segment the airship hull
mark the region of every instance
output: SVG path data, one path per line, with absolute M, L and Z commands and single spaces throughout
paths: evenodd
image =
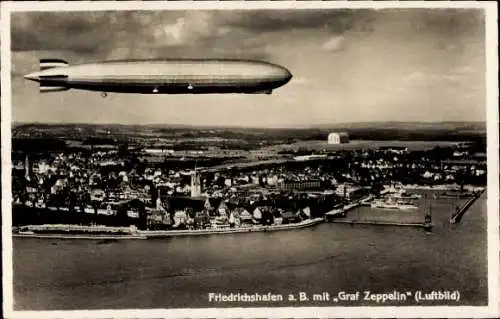
M 175 83 L 164 82 L 154 83 L 143 83 L 135 81 L 109 81 L 105 82 L 77 81 L 68 80 L 64 81 L 47 81 L 41 80 L 40 85 L 41 91 L 60 91 L 72 89 L 76 89 L 103 92 L 129 93 L 144 94 L 205 94 L 228 93 L 238 93 L 249 94 L 270 93 L 273 89 L 282 85 L 279 81 L 271 82 L 271 81 L 260 83 L 256 82 L 250 83 L 232 82 L 226 81 L 208 82 L 200 83 L 196 81 L 186 81 Z
M 61 66 L 53 68 L 42 67 L 44 63 L 41 59 L 41 71 L 25 76 L 29 79 L 39 82 L 41 91 L 59 91 L 69 89 L 75 89 L 106 92 L 152 94 L 204 94 L 227 93 L 241 93 L 252 94 L 265 93 L 269 94 L 275 89 L 287 83 L 292 77 L 290 72 L 286 69 L 277 65 L 259 61 L 231 60 L 191 60 L 135 61 L 121 61 L 85 64 L 73 66 Z M 50 65 L 59 65 L 54 60 L 50 60 Z

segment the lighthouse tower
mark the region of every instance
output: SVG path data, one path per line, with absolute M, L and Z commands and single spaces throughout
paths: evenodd
M 193 173 L 191 175 L 191 197 L 197 197 L 201 196 L 201 188 L 200 177 L 197 171 L 196 166 L 195 169 Z

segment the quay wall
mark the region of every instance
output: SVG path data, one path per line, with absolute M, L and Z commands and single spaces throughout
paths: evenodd
M 158 238 L 178 236 L 186 236 L 207 235 L 240 233 L 274 231 L 280 231 L 298 229 L 312 226 L 323 222 L 323 218 L 317 218 L 293 224 L 266 226 L 259 226 L 235 228 L 219 229 L 191 230 L 148 231 L 134 230 L 125 228 L 105 227 L 80 226 L 72 225 L 40 225 L 23 227 L 26 231 L 19 233 L 13 233 L 14 237 L 50 238 L 55 239 L 137 239 Z M 83 231 L 87 234 L 73 234 L 74 231 Z M 36 231 L 49 231 L 55 233 L 36 233 Z M 115 234 L 115 232 L 120 232 L 120 234 Z

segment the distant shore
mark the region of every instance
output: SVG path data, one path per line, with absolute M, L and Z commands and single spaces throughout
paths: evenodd
M 132 228 L 122 227 L 89 226 L 69 225 L 31 225 L 21 227 L 25 230 L 18 232 L 13 232 L 13 237 L 18 237 L 48 239 L 80 239 L 103 240 L 134 239 L 164 238 L 178 236 L 197 236 L 202 235 L 225 234 L 272 231 L 280 231 L 298 229 L 312 226 L 324 222 L 324 218 L 315 218 L 292 224 L 265 226 L 256 226 L 233 228 L 190 230 L 172 230 L 160 231 L 138 230 Z M 48 231 L 52 233 L 42 233 Z

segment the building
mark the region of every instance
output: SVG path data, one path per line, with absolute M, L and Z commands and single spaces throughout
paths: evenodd
M 191 174 L 191 187 L 190 189 L 191 193 L 191 197 L 199 197 L 201 194 L 201 188 L 200 177 L 196 169 Z
M 153 148 L 147 148 L 142 151 L 147 154 L 162 155 L 170 155 L 174 154 L 174 151 L 171 149 Z
M 319 180 L 307 180 L 303 181 L 284 181 L 278 184 L 279 187 L 286 190 L 306 190 L 319 189 L 321 186 L 321 181 Z
M 355 193 L 361 190 L 362 188 L 358 186 L 345 183 L 347 184 L 339 184 L 336 189 L 335 192 L 335 194 L 346 199 L 351 199 Z
M 330 133 L 328 136 L 328 144 L 340 144 L 349 143 L 349 138 L 347 133 L 343 132 L 336 132 L 338 133 L 333 132 L 335 133 Z

